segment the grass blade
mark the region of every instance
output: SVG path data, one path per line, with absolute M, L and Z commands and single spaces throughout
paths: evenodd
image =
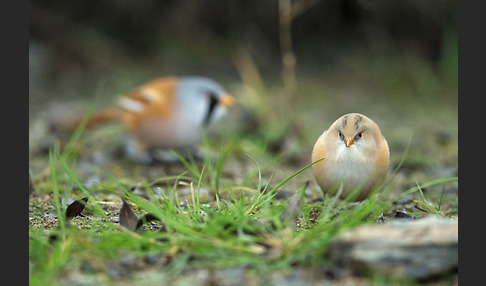
M 60 201 L 58 185 L 56 169 L 54 158 L 53 151 L 51 148 L 49 151 L 49 161 L 50 169 L 51 181 L 53 190 L 54 198 L 54 202 L 56 209 L 56 214 L 59 221 L 59 225 L 62 231 L 65 229 L 65 217 L 63 213 L 63 208 L 61 207 L 61 203 Z

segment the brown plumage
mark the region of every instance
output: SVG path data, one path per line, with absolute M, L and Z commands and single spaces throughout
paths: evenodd
M 177 80 L 173 77 L 166 77 L 157 79 L 147 83 L 120 97 L 117 105 L 100 110 L 90 115 L 86 122 L 86 127 L 90 129 L 106 122 L 115 120 L 121 122 L 127 129 L 132 130 L 136 129 L 145 120 L 152 118 L 167 118 L 171 115 L 174 102 L 175 89 Z M 64 131 L 72 132 L 79 126 L 85 117 L 81 117 L 69 122 L 65 126 L 61 126 Z
M 324 159 L 312 166 L 315 180 L 323 192 L 332 195 L 336 193 L 341 185 L 342 187 L 341 199 L 347 197 L 355 188 L 360 187 L 360 191 L 354 201 L 361 201 L 367 198 L 373 189 L 383 182 L 387 174 L 389 163 L 389 150 L 387 142 L 382 134 L 378 125 L 371 119 L 359 113 L 350 113 L 344 115 L 338 119 L 320 136 L 315 144 L 312 154 L 312 162 Z
M 224 114 L 226 107 L 231 106 L 234 100 L 219 84 L 209 78 L 193 76 L 195 77 L 165 77 L 148 82 L 118 98 L 117 105 L 98 111 L 88 117 L 86 126 L 90 128 L 109 121 L 119 121 L 131 136 L 137 148 L 141 152 L 151 148 L 172 149 L 181 149 L 190 148 L 201 141 L 201 130 Z M 79 118 L 55 127 L 64 131 L 74 131 L 84 119 Z

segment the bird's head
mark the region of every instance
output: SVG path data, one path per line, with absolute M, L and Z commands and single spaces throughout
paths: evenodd
M 360 149 L 370 149 L 376 147 L 377 136 L 381 136 L 381 132 L 378 126 L 369 118 L 361 114 L 355 113 L 349 113 L 341 117 L 335 122 L 330 130 L 335 136 L 337 144 L 341 146 L 345 146 L 347 148 L 351 148 L 358 145 Z
M 187 106 L 184 110 L 191 114 L 193 116 L 201 116 L 201 123 L 205 126 L 218 119 L 225 113 L 227 108 L 233 105 L 235 100 L 223 87 L 211 79 L 203 77 L 182 77 L 179 82 L 179 87 L 180 101 L 189 103 L 190 101 L 192 107 Z

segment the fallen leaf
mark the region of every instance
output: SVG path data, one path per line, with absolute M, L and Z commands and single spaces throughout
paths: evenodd
M 131 230 L 135 230 L 138 226 L 137 224 L 138 218 L 130 207 L 128 203 L 122 198 L 123 203 L 119 216 L 119 224 Z
M 85 197 L 80 200 L 77 200 L 72 203 L 67 207 L 66 212 L 66 217 L 68 218 L 72 218 L 77 216 L 81 214 L 82 210 L 83 211 L 88 200 L 88 197 Z
M 143 217 L 138 218 L 130 207 L 126 200 L 122 197 L 123 204 L 119 216 L 119 224 L 130 230 L 135 231 L 144 231 L 143 224 L 155 220 L 159 220 L 159 218 L 155 216 L 150 213 L 146 213 Z M 165 231 L 165 225 L 162 225 L 161 231 Z

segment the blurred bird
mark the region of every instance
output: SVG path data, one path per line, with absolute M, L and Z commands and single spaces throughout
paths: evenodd
M 86 126 L 93 127 L 101 123 L 112 120 L 119 120 L 131 136 L 126 142 L 125 149 L 126 155 L 132 159 L 144 162 L 149 162 L 153 160 L 150 150 L 155 149 L 172 149 L 179 150 L 190 149 L 199 143 L 202 138 L 202 129 L 207 127 L 225 113 L 227 107 L 233 105 L 235 99 L 228 94 L 222 86 L 209 78 L 194 76 L 185 77 L 165 77 L 153 80 L 120 97 L 116 105 L 96 112 L 87 119 Z M 80 118 L 69 123 L 61 129 L 72 131 L 82 122 L 84 118 Z
M 346 198 L 355 188 L 360 188 L 358 193 L 354 200 L 359 201 L 366 199 L 374 188 L 383 182 L 388 172 L 389 160 L 389 148 L 386 140 L 382 134 L 379 127 L 373 120 L 359 113 L 350 113 L 344 115 L 338 119 L 330 126 L 328 130 L 324 131 L 315 144 L 312 154 L 312 162 L 315 162 L 323 158 L 323 160 L 313 165 L 313 174 L 316 181 L 324 193 L 335 194 L 342 186 L 341 198 Z

